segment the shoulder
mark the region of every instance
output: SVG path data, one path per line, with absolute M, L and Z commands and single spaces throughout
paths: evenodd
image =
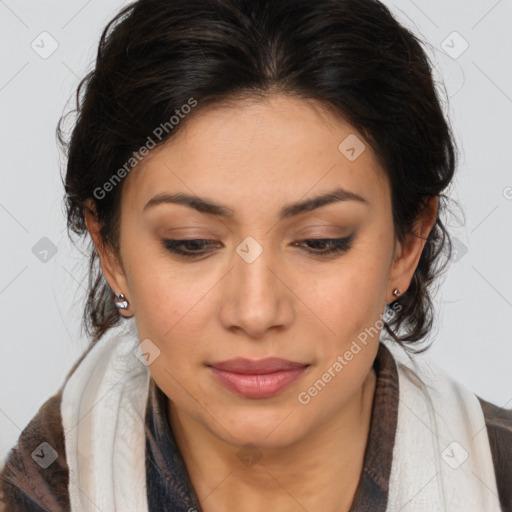
M 17 443 L 8 454 L 0 474 L 0 495 L 6 512 L 39 511 L 59 511 L 69 510 L 68 479 L 68 468 L 66 459 L 64 438 L 60 410 L 62 387 L 59 392 L 51 397 L 44 403 L 19 436 Z
M 512 512 L 512 409 L 503 408 L 484 400 L 474 393 L 470 392 L 478 401 L 483 413 L 486 431 L 487 431 L 501 507 L 503 511 Z M 426 358 L 414 358 L 414 364 L 411 363 L 411 357 L 401 348 L 391 344 L 389 348 L 401 373 L 407 378 L 414 380 L 417 376 L 422 380 L 426 378 L 430 388 L 434 387 L 448 399 L 446 403 L 454 406 L 453 410 L 458 410 L 462 419 L 466 413 L 466 404 L 457 391 L 462 384 L 446 373 L 427 355 Z M 413 372 L 408 371 L 411 367 L 415 367 Z
M 499 407 L 477 396 L 482 408 L 485 420 L 494 464 L 497 482 L 500 501 L 503 510 L 512 510 L 512 409 L 507 409 Z

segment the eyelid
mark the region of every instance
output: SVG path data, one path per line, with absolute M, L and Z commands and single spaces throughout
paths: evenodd
M 320 219 L 314 219 L 319 223 L 312 224 L 309 222 L 304 226 L 302 226 L 299 232 L 301 237 L 305 232 L 306 236 L 310 236 L 320 232 L 323 237 L 327 232 L 327 236 L 340 237 L 349 232 L 353 231 L 355 227 L 352 222 L 338 222 L 334 224 L 325 222 Z

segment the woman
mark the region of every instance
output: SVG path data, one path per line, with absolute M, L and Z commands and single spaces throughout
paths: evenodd
M 7 459 L 1 476 L 6 510 L 199 511 L 486 511 L 512 510 L 512 412 L 482 400 L 419 354 L 434 322 L 430 290 L 449 260 L 451 245 L 441 218 L 456 165 L 453 139 L 435 91 L 429 63 L 418 40 L 392 17 L 387 7 L 375 0 L 140 0 L 126 7 L 103 31 L 95 69 L 84 78 L 77 92 L 77 121 L 69 141 L 66 186 L 69 230 L 92 239 L 89 294 L 83 317 L 92 343 L 69 373 L 58 394 L 48 400 L 25 429 Z

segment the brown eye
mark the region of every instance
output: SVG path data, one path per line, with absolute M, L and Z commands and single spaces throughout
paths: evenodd
M 307 251 L 316 255 L 328 255 L 340 253 L 348 251 L 352 244 L 354 237 L 354 233 L 348 237 L 343 238 L 331 239 L 327 238 L 323 239 L 309 239 L 294 243 L 294 245 L 307 244 L 314 248 Z
M 205 247 L 218 245 L 210 240 L 202 239 L 190 239 L 186 240 L 166 239 L 161 241 L 165 248 L 171 252 L 182 256 L 191 258 L 201 256 L 206 254 L 211 251 L 204 251 Z

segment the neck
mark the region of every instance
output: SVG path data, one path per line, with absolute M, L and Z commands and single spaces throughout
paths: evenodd
M 296 510 L 321 510 L 337 512 L 349 510 L 355 494 L 362 469 L 370 425 L 376 379 L 375 373 L 372 367 L 362 386 L 339 411 L 317 429 L 298 441 L 285 447 L 269 448 L 257 448 L 251 452 L 229 444 L 216 436 L 202 424 L 179 410 L 169 401 L 169 421 L 179 449 L 183 457 L 192 483 L 200 500 L 203 512 L 212 512 L 231 509 L 234 502 L 238 512 L 262 510 L 275 510 L 281 512 Z

